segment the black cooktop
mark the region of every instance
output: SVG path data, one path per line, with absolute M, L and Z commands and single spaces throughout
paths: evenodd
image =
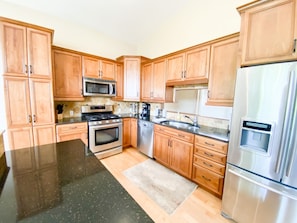
M 118 119 L 119 117 L 120 116 L 110 113 L 91 113 L 93 114 L 87 113 L 89 114 L 82 114 L 82 120 L 91 121 L 97 121 L 113 119 Z

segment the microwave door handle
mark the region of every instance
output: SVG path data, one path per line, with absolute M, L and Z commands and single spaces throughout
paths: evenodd
M 109 94 L 111 95 L 113 91 L 113 87 L 111 83 L 109 85 Z

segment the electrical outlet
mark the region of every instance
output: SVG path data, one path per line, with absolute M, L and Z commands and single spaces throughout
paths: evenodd
M 70 116 L 72 117 L 74 115 L 74 111 L 72 110 L 70 110 Z

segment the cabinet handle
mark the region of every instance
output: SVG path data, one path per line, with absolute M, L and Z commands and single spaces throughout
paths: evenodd
M 182 71 L 181 73 L 181 77 L 183 80 L 184 76 L 184 71 Z
M 203 175 L 202 178 L 206 180 L 206 181 L 210 181 L 212 180 L 208 178 Z
M 203 164 L 209 167 L 213 167 L 214 166 L 205 162 L 203 162 Z
M 69 129 L 76 129 L 78 127 L 76 126 L 72 127 Z
M 29 65 L 29 71 L 31 75 L 33 73 L 33 69 L 32 65 Z
M 170 139 L 168 139 L 168 147 L 170 147 Z
M 211 157 L 213 157 L 215 155 L 205 152 L 204 153 L 205 155 Z
M 296 51 L 296 42 L 297 40 L 295 39 L 294 38 L 293 49 L 293 53 L 297 52 Z
M 216 145 L 206 142 L 205 143 L 206 145 L 214 147 Z
M 186 78 L 186 71 L 184 71 L 184 78 Z
M 24 71 L 27 75 L 28 71 L 28 66 L 26 65 L 24 65 Z
M 32 122 L 32 118 L 31 115 L 28 115 L 28 123 L 31 123 Z
M 35 124 L 36 120 L 36 115 L 33 115 L 33 121 Z
M 179 137 L 185 138 L 185 135 L 178 134 Z

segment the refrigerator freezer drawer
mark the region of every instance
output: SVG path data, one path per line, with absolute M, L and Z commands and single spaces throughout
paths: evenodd
M 297 191 L 293 189 L 250 173 L 236 167 L 228 164 L 226 171 L 225 185 L 224 189 L 222 207 L 222 215 L 228 218 L 230 218 L 240 223 L 284 223 L 282 222 L 290 223 L 297 222 Z

